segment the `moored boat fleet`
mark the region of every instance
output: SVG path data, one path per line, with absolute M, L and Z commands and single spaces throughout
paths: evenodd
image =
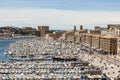
M 97 80 L 109 80 L 109 78 L 102 72 L 101 68 L 98 67 L 93 65 L 88 61 L 85 61 L 79 57 L 80 53 L 80 45 L 76 45 L 73 43 L 65 41 L 57 40 L 52 41 L 43 39 L 41 38 L 34 38 L 36 39 L 26 40 L 20 40 L 16 42 L 11 44 L 9 48 L 5 51 L 5 55 L 11 55 L 11 57 L 9 61 L 7 62 L 1 62 L 0 65 L 0 79 L 5 80 L 45 80 L 43 79 L 52 80 L 92 80 L 90 79 Z

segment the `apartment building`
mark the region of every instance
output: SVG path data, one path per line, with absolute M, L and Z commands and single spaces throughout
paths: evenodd
M 100 39 L 100 49 L 102 49 L 108 52 L 108 54 L 115 55 L 117 54 L 117 38 L 110 36 L 101 36 Z
M 92 47 L 98 49 L 100 48 L 100 36 L 102 35 L 97 34 L 96 35 L 92 35 Z
M 82 44 L 86 46 L 92 47 L 98 49 L 103 50 L 109 54 L 113 54 L 113 55 L 117 54 L 117 38 L 112 36 L 108 36 L 97 34 L 90 34 L 86 33 L 88 34 L 84 34 L 80 37 L 82 37 Z

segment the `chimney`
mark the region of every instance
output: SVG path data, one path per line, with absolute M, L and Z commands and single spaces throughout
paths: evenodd
M 80 26 L 80 30 L 83 30 L 83 26 L 81 24 Z
M 76 26 L 74 26 L 74 31 L 76 31 Z

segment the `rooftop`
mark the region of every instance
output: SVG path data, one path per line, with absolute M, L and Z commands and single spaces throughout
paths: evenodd
M 91 36 L 99 37 L 106 38 L 115 38 L 117 37 L 106 35 L 96 34 L 84 33 L 84 35 Z

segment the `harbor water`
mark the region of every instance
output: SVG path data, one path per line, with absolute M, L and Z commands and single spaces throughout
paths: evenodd
M 4 51 L 9 48 L 10 44 L 16 42 L 17 40 L 24 39 L 30 39 L 34 37 L 23 37 L 25 38 L 21 38 L 11 39 L 0 39 L 0 62 L 4 61 L 8 61 L 10 57 L 9 55 L 4 55 Z
M 9 45 L 17 40 L 18 39 L 4 39 L 0 40 L 0 62 L 3 61 L 8 61 L 9 59 L 9 55 L 4 55 L 4 51 L 8 48 L 9 48 Z

